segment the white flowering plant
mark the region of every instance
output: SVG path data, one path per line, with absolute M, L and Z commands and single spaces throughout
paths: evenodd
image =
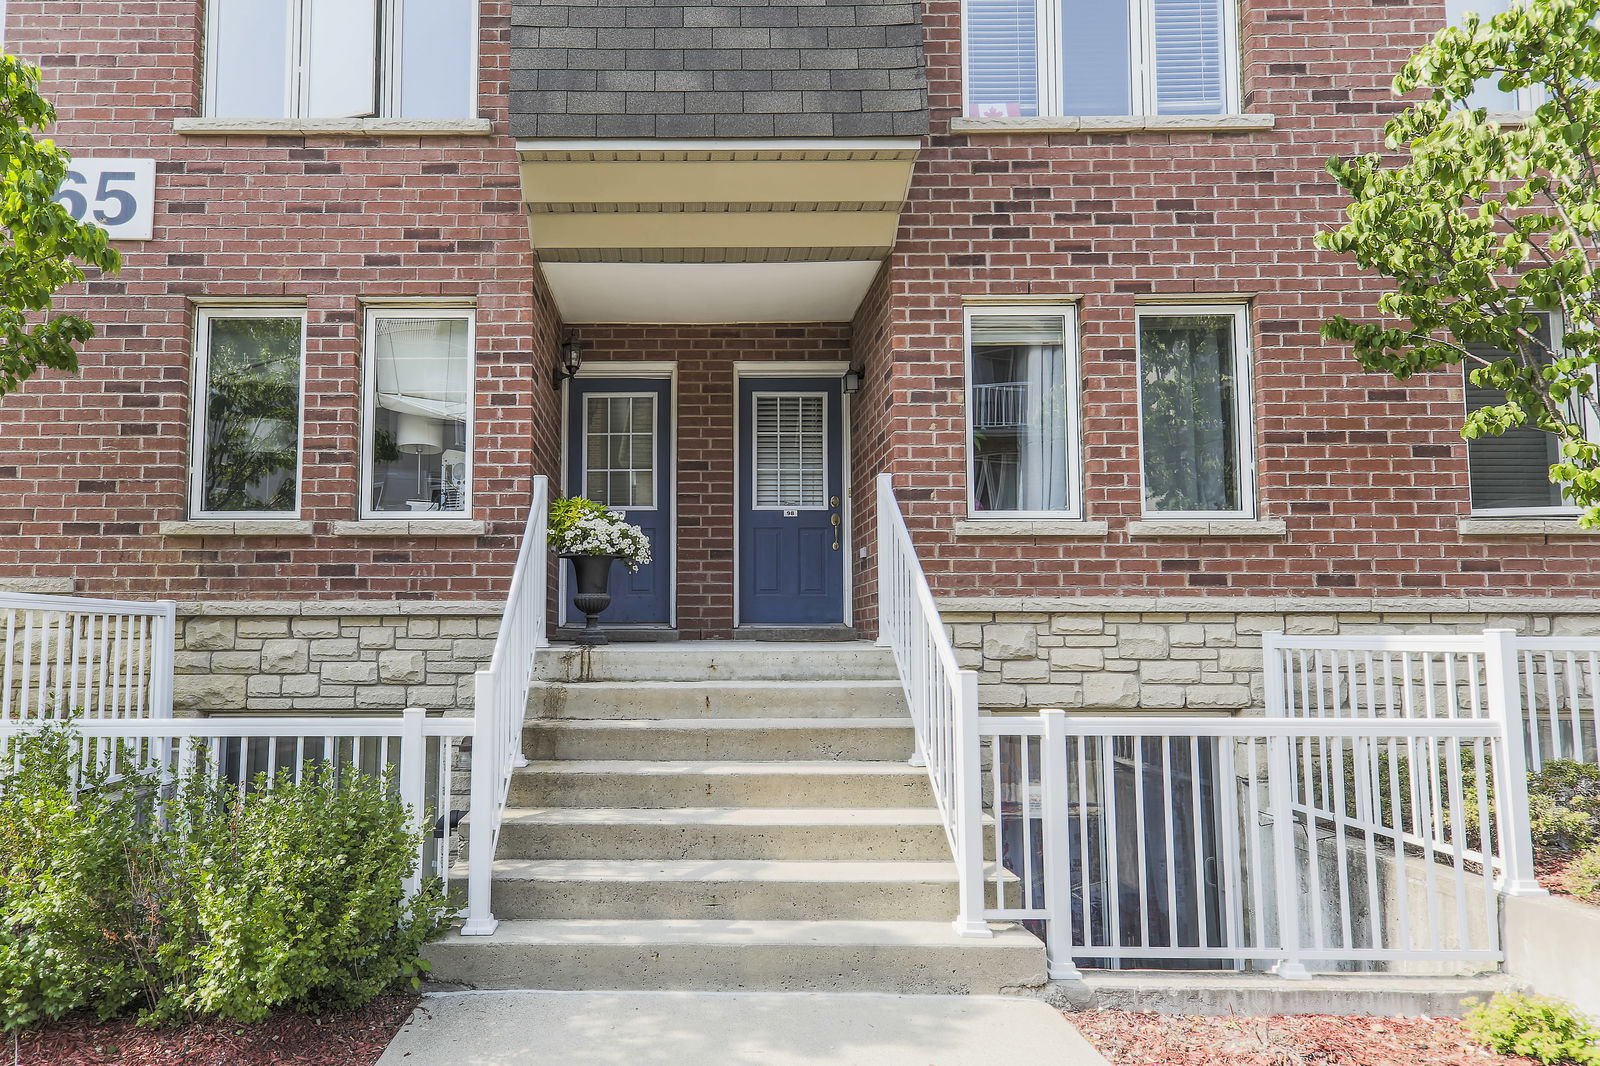
M 548 541 L 552 550 L 563 556 L 615 556 L 634 573 L 651 561 L 650 542 L 639 526 L 627 522 L 622 515 L 599 503 L 580 497 L 569 497 L 557 500 L 552 504 L 549 522 Z

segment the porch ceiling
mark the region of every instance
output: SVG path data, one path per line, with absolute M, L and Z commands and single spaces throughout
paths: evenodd
M 920 142 L 912 139 L 776 141 L 518 141 L 531 244 L 541 259 L 564 318 L 571 322 L 691 322 L 834 321 L 850 318 L 893 243 Z

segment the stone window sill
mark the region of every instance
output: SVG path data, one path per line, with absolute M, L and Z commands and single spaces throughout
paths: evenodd
M 969 519 L 956 521 L 952 531 L 953 535 L 959 537 L 1103 537 L 1109 533 L 1108 522 L 1070 519 Z
M 1051 116 L 983 118 L 956 118 L 951 121 L 950 132 L 955 134 L 1169 132 L 1222 132 L 1268 130 L 1275 128 L 1276 116 L 1268 114 L 1227 114 L 1219 115 Z
M 63 578 L 0 578 L 0 593 L 51 595 L 71 594 L 76 591 L 76 579 Z
M 313 523 L 309 521 L 291 520 L 238 520 L 205 519 L 197 520 L 162 522 L 159 528 L 160 535 L 174 537 L 232 536 L 307 536 L 313 534 Z
M 328 119 L 279 118 L 249 119 L 200 117 L 174 119 L 173 132 L 185 135 L 317 135 L 332 134 L 414 136 L 438 136 L 487 135 L 492 132 L 492 122 L 487 119 L 424 119 L 402 118 Z
M 1146 519 L 1129 522 L 1127 526 L 1128 536 L 1136 538 L 1160 538 L 1283 537 L 1288 532 L 1284 519 L 1204 519 L 1158 520 Z
M 1576 536 L 1600 536 L 1600 530 L 1579 528 L 1576 517 L 1462 517 L 1458 523 L 1458 533 L 1463 536 L 1540 536 L 1553 535 Z
M 481 536 L 487 532 L 486 523 L 481 521 L 442 519 L 420 520 L 374 520 L 333 522 L 331 528 L 333 535 L 347 537 L 470 537 Z

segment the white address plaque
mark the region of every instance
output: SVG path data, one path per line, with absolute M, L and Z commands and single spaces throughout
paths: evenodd
M 99 225 L 115 240 L 151 240 L 153 235 L 155 161 L 151 159 L 78 157 L 71 160 L 67 175 L 53 200 L 63 205 L 74 219 Z

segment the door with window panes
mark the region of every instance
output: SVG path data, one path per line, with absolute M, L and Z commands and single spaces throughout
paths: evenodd
M 577 378 L 569 384 L 566 486 L 569 495 L 582 496 L 613 508 L 643 530 L 650 543 L 652 561 L 633 574 L 620 562 L 613 567 L 609 587 L 612 603 L 600 618 L 606 624 L 671 625 L 672 538 L 673 528 L 671 479 L 671 383 L 668 379 L 622 378 Z M 584 617 L 563 597 L 563 624 L 583 625 Z

